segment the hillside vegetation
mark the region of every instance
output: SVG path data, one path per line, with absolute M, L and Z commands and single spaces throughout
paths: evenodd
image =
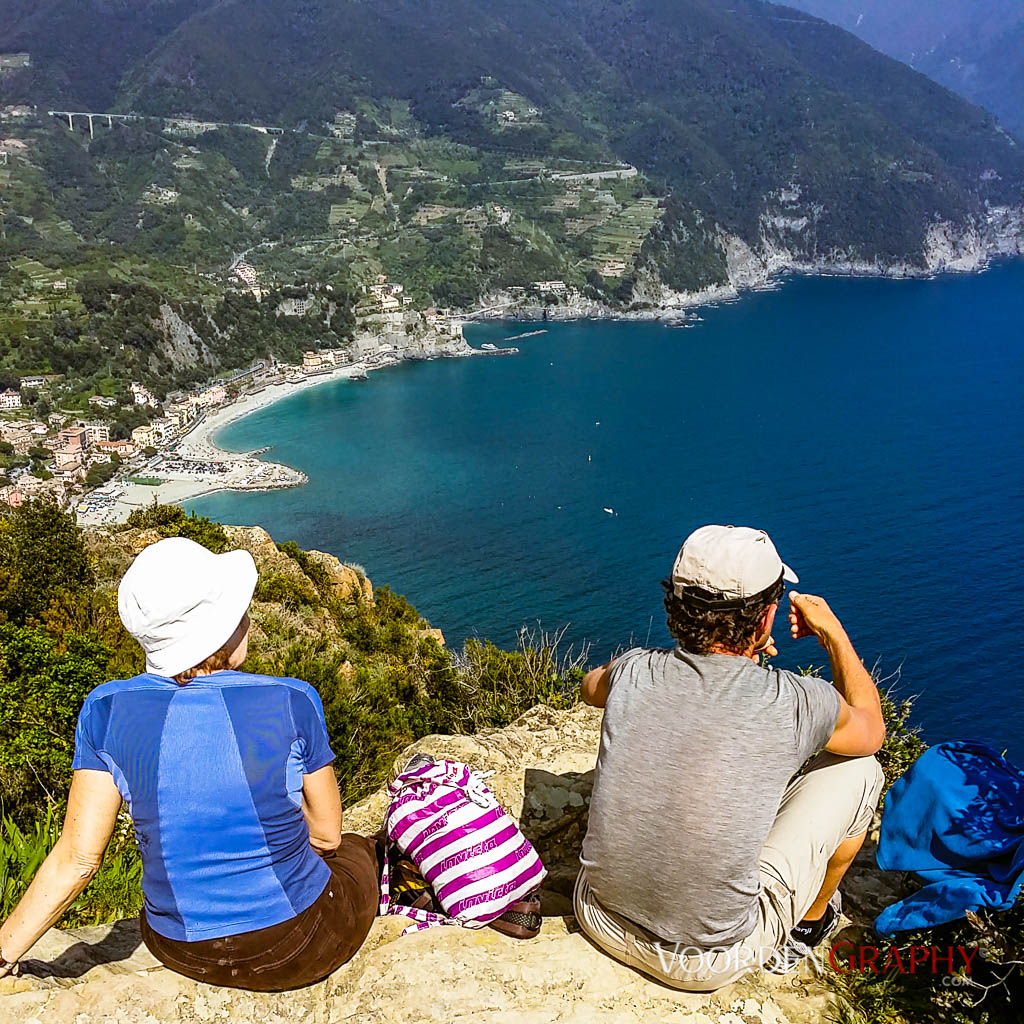
M 939 83 L 998 115 L 1018 139 L 1024 139 L 1024 7 L 1016 0 L 947 0 L 939 5 L 931 0 L 789 0 L 791 5 L 847 29 L 881 51 L 916 68 Z
M 991 116 L 843 32 L 810 16 L 753 0 L 566 0 L 509 4 L 486 0 L 389 0 L 317 4 L 287 0 L 73 5 L 0 0 L 0 49 L 35 52 L 34 68 L 0 76 L 0 97 L 221 121 L 248 121 L 300 131 L 273 141 L 220 130 L 198 138 L 196 154 L 145 131 L 104 134 L 74 155 L 66 138 L 58 155 L 37 139 L 40 175 L 67 192 L 53 216 L 74 233 L 185 261 L 206 261 L 265 238 L 324 237 L 348 224 L 379 237 L 373 253 L 395 268 L 430 262 L 451 281 L 468 265 L 477 271 L 465 291 L 431 297 L 467 305 L 489 287 L 567 273 L 581 259 L 603 279 L 600 267 L 626 262 L 625 272 L 607 271 L 615 285 L 646 269 L 673 287 L 690 288 L 726 280 L 721 233 L 734 234 L 756 249 L 770 242 L 806 258 L 921 262 L 927 226 L 938 218 L 965 226 L 984 217 L 988 205 L 1021 203 L 1024 155 Z M 668 196 L 663 215 L 640 229 L 636 245 L 610 255 L 584 230 L 551 231 L 542 214 L 567 201 L 550 180 L 567 159 L 584 171 L 628 163 L 645 175 L 637 196 Z M 477 241 L 435 208 L 458 211 L 507 201 L 518 217 Z M 569 196 L 569 204 L 611 203 L 615 216 L 630 210 L 629 195 Z M 341 112 L 352 147 L 314 142 Z M 114 37 L 133 40 L 122 49 L 94 38 L 107 31 L 113 11 L 123 22 Z M 156 185 L 181 193 L 174 202 L 137 204 Z M 401 231 L 392 243 L 385 228 L 407 227 L 416 209 L 432 231 Z M 110 58 L 87 63 L 74 56 L 94 43 Z

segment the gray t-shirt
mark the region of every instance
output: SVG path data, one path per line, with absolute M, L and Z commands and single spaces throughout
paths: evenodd
M 790 779 L 810 755 L 824 746 L 834 729 L 840 709 L 839 696 L 828 682 L 782 670 L 761 668 L 746 658 L 719 654 L 696 656 L 677 650 L 633 649 L 615 660 L 603 725 L 589 819 L 581 859 L 598 902 L 666 940 L 706 948 L 732 944 L 749 936 L 756 925 L 759 888 L 759 857 Z

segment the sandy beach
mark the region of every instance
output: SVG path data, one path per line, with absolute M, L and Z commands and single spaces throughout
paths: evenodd
M 263 490 L 300 486 L 306 482 L 305 474 L 288 466 L 262 459 L 254 452 L 231 452 L 219 447 L 213 440 L 215 434 L 227 425 L 303 390 L 341 379 L 346 379 L 401 362 L 398 358 L 384 358 L 370 364 L 354 363 L 296 381 L 266 386 L 265 390 L 243 396 L 234 402 L 211 412 L 176 443 L 173 451 L 163 452 L 147 467 L 137 471 L 137 476 L 161 481 L 154 485 L 120 481 L 82 498 L 77 520 L 83 525 L 111 525 L 125 521 L 132 511 L 156 501 L 163 504 L 177 504 L 223 490 Z

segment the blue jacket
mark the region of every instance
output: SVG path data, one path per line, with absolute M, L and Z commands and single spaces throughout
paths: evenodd
M 1024 773 L 993 749 L 975 741 L 952 741 L 929 748 L 889 791 L 883 813 L 877 863 L 882 870 L 911 871 L 926 883 L 921 890 L 882 911 L 874 926 L 881 935 L 927 928 L 963 917 L 968 910 L 1010 908 L 1024 886 Z

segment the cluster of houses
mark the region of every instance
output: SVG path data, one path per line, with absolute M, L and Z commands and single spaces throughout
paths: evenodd
M 48 497 L 63 506 L 84 485 L 88 471 L 93 465 L 109 463 L 115 455 L 122 459 L 132 458 L 138 448 L 132 441 L 111 439 L 109 424 L 98 422 L 79 423 L 55 429 L 63 418 L 55 415 L 50 422 L 0 422 L 0 438 L 12 446 L 16 455 L 26 456 L 37 449 L 46 449 L 52 459 L 50 474 L 45 480 L 25 472 L 10 484 L 0 488 L 0 501 L 16 508 L 29 499 Z
M 50 416 L 48 422 L 27 422 L 20 419 L 0 421 L 0 439 L 10 444 L 16 455 L 27 456 L 35 449 L 44 448 L 50 453 L 47 468 L 52 477 L 42 479 L 26 471 L 0 490 L 0 502 L 16 507 L 31 499 L 47 496 L 65 507 L 84 488 L 88 472 L 93 466 L 112 462 L 115 456 L 125 462 L 151 447 L 156 448 L 172 443 L 198 421 L 208 409 L 224 404 L 228 399 L 228 388 L 223 384 L 216 384 L 164 404 L 160 417 L 133 430 L 131 439 L 112 439 L 110 423 L 98 420 L 80 419 L 68 424 L 66 415 L 57 413 Z M 146 386 L 134 381 L 130 386 L 133 404 L 139 407 L 159 408 L 159 401 Z M 118 399 L 94 394 L 88 404 L 99 411 L 119 407 Z M 20 380 L 21 389 L 44 386 L 48 380 L 43 377 L 27 377 Z M 13 411 L 21 408 L 19 391 L 14 393 L 20 400 L 3 406 Z
M 25 470 L 14 470 L 12 483 L 0 488 L 0 503 L 18 506 L 30 499 L 47 496 L 66 506 L 85 488 L 87 475 L 94 465 L 111 463 L 116 455 L 122 463 L 172 446 L 212 409 L 223 405 L 240 393 L 260 392 L 268 386 L 328 372 L 356 360 L 371 368 L 410 355 L 430 356 L 463 342 L 462 322 L 448 311 L 430 309 L 423 313 L 414 310 L 404 287 L 381 274 L 364 287 L 359 307 L 362 324 L 350 348 L 306 350 L 300 367 L 259 363 L 224 380 L 187 394 L 172 395 L 162 403 L 142 382 L 132 382 L 128 389 L 134 407 L 154 411 L 154 419 L 132 430 L 130 439 L 112 439 L 110 425 L 99 417 L 118 408 L 126 399 L 94 394 L 87 402 L 93 415 L 69 423 L 67 414 L 54 413 L 46 422 L 26 422 L 22 416 L 23 390 L 44 388 L 53 381 L 46 376 L 21 377 L 19 390 L 8 389 L 0 394 L 0 409 L 14 413 L 10 419 L 0 419 L 0 439 L 10 443 L 16 455 L 28 456 L 33 449 L 47 449 L 45 480 Z M 247 266 L 242 263 L 234 268 L 245 281 Z
M 359 311 L 370 315 L 374 314 L 399 312 L 411 304 L 411 298 L 404 293 L 404 286 L 397 283 L 391 283 L 387 275 L 380 274 L 372 284 L 363 287 L 364 299 L 360 302 Z

